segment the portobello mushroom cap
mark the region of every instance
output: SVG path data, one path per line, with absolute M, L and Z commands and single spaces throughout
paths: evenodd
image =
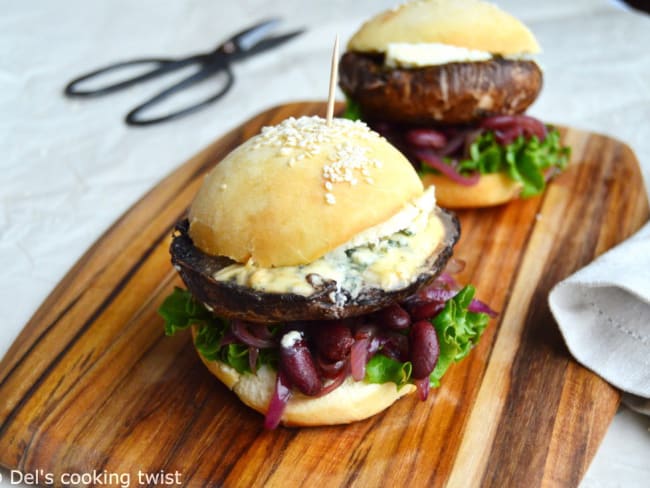
M 337 284 L 333 281 L 324 282 L 313 294 L 306 296 L 290 293 L 269 293 L 242 286 L 230 281 L 216 281 L 213 274 L 236 262 L 224 256 L 211 256 L 197 248 L 188 234 L 188 223 L 186 219 L 177 224 L 170 248 L 173 263 L 185 284 L 195 297 L 219 316 L 261 323 L 271 323 L 285 321 L 340 319 L 365 314 L 382 308 L 394 302 L 404 299 L 432 281 L 441 272 L 452 255 L 454 246 L 460 235 L 460 223 L 454 213 L 438 208 L 434 210 L 443 223 L 446 234 L 423 266 L 423 270 L 410 285 L 402 289 L 387 291 L 376 288 L 364 288 L 355 298 L 346 290 L 340 290 L 347 298 L 345 304 L 334 303 L 330 297 L 332 292 L 337 291 Z
M 350 51 L 344 54 L 339 62 L 340 87 L 348 97 L 358 103 L 364 118 L 368 120 L 417 124 L 435 122 L 447 124 L 462 124 L 475 122 L 487 116 L 501 114 L 516 114 L 524 112 L 535 100 L 542 88 L 543 75 L 537 64 L 529 60 L 512 60 L 497 56 L 487 61 L 475 62 L 457 62 L 421 68 L 393 69 L 384 67 L 382 54 L 365 53 Z

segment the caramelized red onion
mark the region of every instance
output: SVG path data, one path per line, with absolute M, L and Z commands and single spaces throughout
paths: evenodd
M 368 349 L 370 338 L 368 337 L 364 337 L 355 341 L 355 342 L 352 346 L 350 356 L 350 368 L 351 376 L 357 381 L 363 380 L 365 376 L 366 365 L 368 361 Z
M 427 399 L 430 388 L 430 380 L 427 376 L 427 378 L 417 379 L 414 380 L 414 383 L 417 389 L 419 400 L 424 401 Z
M 255 374 L 257 371 L 257 361 L 259 354 L 259 349 L 255 347 L 249 346 L 248 350 L 249 364 L 252 373 Z
M 287 404 L 291 396 L 290 384 L 281 371 L 277 373 L 275 385 L 265 417 L 264 428 L 270 430 L 275 429 L 279 424 Z
M 326 362 L 323 358 L 319 356 L 316 362 L 317 366 L 321 373 L 324 378 L 331 379 L 337 377 L 346 365 L 347 359 L 342 360 L 334 362 Z
M 509 145 L 521 136 L 528 139 L 534 136 L 541 141 L 546 140 L 548 130 L 545 124 L 536 118 L 526 115 L 499 115 L 484 118 L 477 126 L 429 127 L 413 127 L 383 123 L 375 123 L 372 127 L 385 137 L 409 157 L 416 167 L 425 165 L 438 171 L 461 185 L 470 186 L 476 184 L 478 180 L 479 174 L 463 175 L 456 168 L 459 160 L 469 157 L 471 145 L 479 136 L 487 131 L 494 133 L 495 139 L 502 146 Z
M 318 394 L 315 395 L 315 397 L 320 397 L 325 395 L 329 393 L 339 387 L 345 380 L 349 374 L 348 368 L 344 367 L 329 383 L 325 384 Z
M 238 342 L 249 346 L 249 365 L 252 372 L 256 372 L 260 348 L 280 346 L 280 361 L 277 378 L 265 422 L 265 428 L 273 428 L 278 425 L 287 402 L 291 396 L 291 388 L 295 388 L 304 394 L 314 397 L 324 396 L 340 386 L 349 375 L 358 382 L 365 378 L 367 363 L 377 352 L 401 362 L 410 361 L 412 365 L 412 381 L 416 386 L 419 398 L 425 400 L 429 392 L 429 377 L 437 362 L 439 354 L 438 338 L 431 321 L 459 291 L 460 287 L 450 273 L 461 272 L 465 265 L 462 261 L 452 259 L 445 270 L 430 284 L 401 304 L 394 304 L 371 315 L 343 321 L 303 322 L 288 323 L 283 326 L 279 338 L 291 332 L 297 335 L 284 342 L 275 338 L 267 326 L 236 320 L 231 321 L 231 330 L 224 335 L 222 344 Z M 486 313 L 493 317 L 497 313 L 481 300 L 474 299 L 468 307 L 469 311 Z
M 439 149 L 445 148 L 447 144 L 447 138 L 444 133 L 441 132 L 434 129 L 410 129 L 405 134 L 405 138 L 408 143 L 416 146 L 425 148 L 429 147 Z
M 485 303 L 477 299 L 473 299 L 468 307 L 468 311 L 476 313 L 484 313 L 488 314 L 491 318 L 497 317 L 498 313 L 492 309 Z
M 241 320 L 233 319 L 231 322 L 231 330 L 234 336 L 246 345 L 259 348 L 270 348 L 275 346 L 276 344 L 272 339 L 260 337 L 264 334 L 264 329 L 268 333 L 265 325 L 253 324 Z
M 460 185 L 471 186 L 478 183 L 480 175 L 477 171 L 469 176 L 465 176 L 459 173 L 452 165 L 447 163 L 431 149 L 416 148 L 411 152 L 424 164 L 438 171 Z
M 522 136 L 528 138 L 535 136 L 541 141 L 545 140 L 547 133 L 546 127 L 542 122 L 535 118 L 525 115 L 501 115 L 486 118 L 481 123 L 481 127 L 495 132 L 495 137 L 500 144 L 505 145 L 512 143 L 517 137 Z

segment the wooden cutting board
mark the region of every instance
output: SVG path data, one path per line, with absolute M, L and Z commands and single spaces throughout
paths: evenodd
M 638 229 L 648 219 L 648 205 L 635 156 L 628 147 L 612 138 L 571 129 L 563 129 L 564 141 L 574 148 L 571 167 L 551 183 L 543 196 L 487 210 L 459 212 L 463 234 L 454 254 L 468 263 L 458 281 L 475 283 L 479 297 L 501 312 L 468 358 L 450 369 L 441 386 L 425 403 L 411 396 L 371 419 L 347 426 L 263 431 L 262 416 L 246 408 L 202 366 L 191 345 L 189 332 L 169 339 L 155 310 L 169 291 L 180 282 L 170 264 L 168 250 L 172 225 L 181 218 L 200 184 L 202 174 L 238 144 L 258 132 L 261 126 L 304 114 L 324 114 L 324 103 L 288 104 L 268 110 L 230 132 L 176 170 L 119 219 L 79 261 L 34 315 L 0 364 L 0 464 L 11 469 L 50 474 L 59 485 L 63 473 L 95 473 L 110 481 L 129 474 L 132 486 L 138 486 L 138 472 L 169 475 L 166 480 L 189 486 L 478 486 L 577 486 L 617 409 L 620 393 L 570 358 L 547 304 L 547 294 L 553 285 Z

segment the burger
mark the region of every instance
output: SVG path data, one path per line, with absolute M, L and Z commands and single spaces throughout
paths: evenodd
M 445 207 L 481 207 L 501 204 L 517 197 L 531 197 L 542 192 L 548 179 L 567 165 L 570 151 L 561 145 L 559 131 L 524 113 L 537 97 L 542 87 L 543 72 L 532 57 L 541 50 L 531 31 L 518 20 L 492 4 L 479 0 L 416 0 L 401 5 L 369 20 L 351 38 L 339 64 L 340 86 L 348 99 L 346 117 L 363 119 L 403 151 L 419 171 L 425 184 L 435 184 L 439 203 Z
M 460 232 L 457 217 L 436 205 L 434 187 L 425 188 L 408 160 L 382 137 L 360 121 L 303 117 L 287 119 L 277 126 L 268 126 L 230 153 L 207 174 L 185 218 L 176 225 L 170 249 L 171 259 L 187 289 L 176 288 L 160 307 L 167 335 L 190 328 L 198 354 L 209 370 L 250 407 L 264 414 L 267 429 L 282 424 L 303 426 L 347 423 L 375 415 L 404 395 L 417 391 L 423 400 L 451 364 L 463 358 L 476 343 L 493 312 L 484 303 L 474 299 L 474 288 L 458 286 L 450 273 L 460 265 L 451 257 Z

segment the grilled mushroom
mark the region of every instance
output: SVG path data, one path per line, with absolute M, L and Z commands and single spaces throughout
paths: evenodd
M 220 316 L 264 323 L 305 320 L 337 319 L 365 314 L 382 308 L 396 301 L 400 301 L 431 281 L 443 270 L 453 251 L 453 247 L 460 236 L 459 222 L 455 215 L 442 209 L 435 209 L 443 224 L 446 233 L 440 243 L 422 266 L 422 271 L 412 283 L 402 289 L 387 291 L 373 287 L 364 288 L 356 295 L 332 280 L 323 280 L 316 286 L 313 294 L 306 296 L 290 293 L 270 293 L 239 285 L 232 281 L 215 280 L 215 274 L 227 266 L 234 264 L 231 259 L 221 256 L 212 256 L 204 253 L 194 245 L 188 233 L 188 221 L 183 219 L 177 226 L 170 250 L 173 262 L 186 285 L 195 297 Z M 344 296 L 344 306 L 337 300 L 333 300 L 332 294 L 337 292 Z M 313 280 L 313 284 L 320 280 Z
M 498 114 L 516 114 L 524 112 L 535 99 L 542 88 L 542 72 L 533 60 L 514 60 L 497 57 L 481 62 L 457 62 L 421 68 L 398 69 L 386 68 L 383 62 L 383 55 L 353 52 L 346 52 L 341 59 L 339 67 L 341 89 L 359 104 L 365 119 L 407 123 L 425 123 L 438 122 L 448 124 L 461 124 L 475 122 L 486 116 Z

